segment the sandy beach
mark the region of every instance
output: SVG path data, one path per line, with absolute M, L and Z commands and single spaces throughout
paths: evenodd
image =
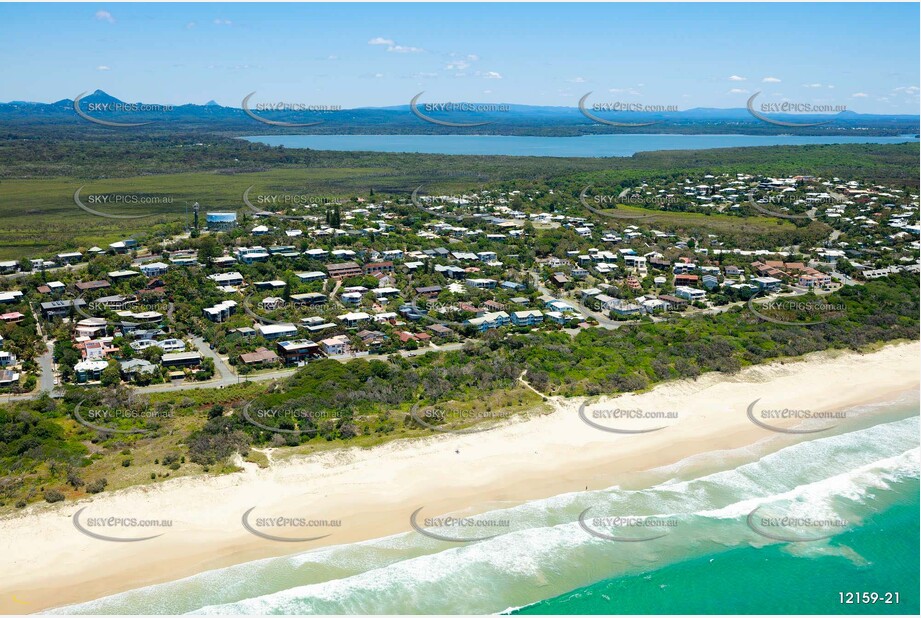
M 550 400 L 556 411 L 524 421 L 514 420 L 489 431 L 464 435 L 445 434 L 417 440 L 392 442 L 372 449 L 345 449 L 275 462 L 266 470 L 248 464 L 243 472 L 219 477 L 179 478 L 152 486 L 106 493 L 75 503 L 34 506 L 0 522 L 0 545 L 6 566 L 0 586 L 0 612 L 32 613 L 256 559 L 306 551 L 316 547 L 371 539 L 411 530 L 410 514 L 422 507 L 423 517 L 454 513 L 470 514 L 567 492 L 607 488 L 638 472 L 666 466 L 696 454 L 736 448 L 785 435 L 755 425 L 746 412 L 755 399 L 759 408 L 833 411 L 889 399 L 919 387 L 919 342 L 895 344 L 865 355 L 844 352 L 816 353 L 798 360 L 749 368 L 732 376 L 717 374 L 663 384 L 646 393 L 592 401 L 584 409 L 591 422 L 621 431 L 665 428 L 647 433 L 617 433 L 590 426 L 579 414 L 583 399 Z M 72 516 L 85 507 L 80 516 L 85 525 L 93 517 L 126 517 L 172 521 L 171 526 L 131 531 L 92 530 L 114 536 L 159 536 L 146 541 L 116 542 L 95 539 L 75 529 Z M 252 522 L 257 515 L 341 521 L 341 527 L 277 528 L 271 534 L 290 537 L 330 535 L 310 542 L 280 542 L 258 537 L 245 529 L 240 518 L 252 508 Z M 656 420 L 609 417 L 614 410 L 676 413 Z M 794 420 L 769 420 L 776 427 L 794 427 Z M 838 419 L 817 426 L 846 422 Z

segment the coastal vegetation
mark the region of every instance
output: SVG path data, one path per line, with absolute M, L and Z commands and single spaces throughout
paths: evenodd
M 542 411 L 541 400 L 520 378 L 544 396 L 607 395 L 642 390 L 668 379 L 694 378 L 709 372 L 734 373 L 747 366 L 801 356 L 810 352 L 834 349 L 865 350 L 886 342 L 919 339 L 919 292 L 916 277 L 904 274 L 841 289 L 821 299 L 834 309 L 823 323 L 792 325 L 763 321 L 742 306 L 718 314 L 671 318 L 664 322 L 627 325 L 616 330 L 582 329 L 574 336 L 566 332 L 493 331 L 457 350 L 433 352 L 410 358 L 393 355 L 384 360 L 318 361 L 299 369 L 290 379 L 267 383 L 244 383 L 228 388 L 136 395 L 125 387 L 83 389 L 68 387 L 60 400 L 44 395 L 32 400 L 0 406 L 0 509 L 9 510 L 62 494 L 66 499 L 191 474 L 236 471 L 240 457 L 254 462 L 263 449 L 303 453 L 346 445 L 369 446 L 391 439 L 433 435 L 439 429 L 456 429 L 491 423 L 499 416 Z M 794 312 L 783 316 L 789 322 L 809 322 L 809 315 Z M 95 429 L 85 424 L 90 411 L 95 411 L 93 424 L 118 432 Z M 805 303 L 816 298 L 798 297 Z

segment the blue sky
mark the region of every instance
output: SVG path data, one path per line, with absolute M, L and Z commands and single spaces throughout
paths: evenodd
M 919 4 L 434 4 L 71 4 L 0 4 L 0 101 L 23 100 L 50 102 L 100 88 L 124 100 L 177 104 L 209 101 L 238 107 L 246 93 L 257 91 L 252 103 L 273 101 L 350 107 L 401 105 L 423 89 L 425 102 L 472 101 L 574 106 L 582 95 L 592 90 L 591 102 L 626 102 L 680 107 L 743 107 L 749 95 L 762 90 L 760 101 L 839 105 L 864 113 L 919 113 Z

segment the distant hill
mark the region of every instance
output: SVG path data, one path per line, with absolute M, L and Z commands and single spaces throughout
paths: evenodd
M 447 127 L 421 119 L 406 105 L 346 109 L 333 112 L 261 111 L 254 100 L 248 109 L 265 123 L 252 117 L 241 107 L 223 106 L 212 100 L 205 104 L 161 105 L 154 103 L 128 103 L 99 89 L 80 97 L 79 107 L 87 116 L 111 123 L 148 123 L 143 131 L 195 130 L 218 131 L 241 135 L 287 133 L 347 134 L 390 133 L 397 134 L 464 133 L 524 135 L 578 135 L 606 133 L 707 133 L 877 135 L 918 134 L 919 115 L 862 114 L 849 111 L 833 114 L 768 114 L 771 119 L 802 124 L 828 121 L 826 125 L 815 127 L 791 127 L 774 125 L 756 118 L 745 108 L 695 108 L 673 112 L 593 112 L 589 106 L 588 112 L 609 121 L 630 124 L 655 123 L 645 127 L 611 126 L 589 118 L 577 107 L 510 104 L 502 111 L 427 111 L 421 100 L 417 109 L 427 117 L 452 123 L 481 124 L 476 127 Z M 14 101 L 0 104 L 0 123 L 20 126 L 24 124 L 88 126 L 94 123 L 76 114 L 73 99 L 63 99 L 50 103 Z M 317 124 L 307 127 L 280 126 L 276 123 Z

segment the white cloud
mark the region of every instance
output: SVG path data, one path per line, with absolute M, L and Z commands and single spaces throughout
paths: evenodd
M 418 53 L 426 50 L 417 47 L 400 45 L 396 44 L 394 40 L 382 37 L 375 37 L 368 41 L 368 45 L 386 46 L 388 52 L 397 53 Z
M 577 76 L 577 77 L 567 80 L 568 82 L 573 83 L 585 83 L 586 81 L 583 77 Z
M 394 45 L 389 47 L 388 47 L 387 51 L 397 53 L 419 53 L 424 51 L 424 49 L 416 47 L 399 45 Z
M 746 81 L 746 78 L 741 76 L 735 75 L 733 75 L 729 77 L 730 82 L 731 81 Z
M 192 29 L 196 27 L 197 26 L 196 22 L 188 22 L 185 27 L 187 29 Z
M 464 60 L 456 60 L 448 63 L 445 67 L 445 69 L 452 70 L 464 70 L 470 67 L 470 63 Z
M 813 83 L 809 84 L 803 84 L 803 87 L 808 88 L 819 88 L 823 87 L 823 84 L 819 83 Z
M 910 86 L 906 87 L 895 87 L 894 92 L 908 95 L 912 95 L 917 96 L 921 90 L 916 86 Z
M 735 88 L 734 88 L 729 90 L 729 94 L 747 94 L 750 92 L 749 91 L 745 89 Z
M 483 94 L 492 94 L 493 91 L 491 90 L 483 90 Z
M 224 25 L 228 26 L 232 25 L 232 21 L 227 19 L 220 18 L 216 18 L 212 21 L 216 25 Z
M 854 98 L 866 98 L 870 96 L 865 93 L 861 92 L 858 92 L 851 95 Z
M 766 77 L 761 81 L 764 83 L 779 83 L 782 81 L 778 78 L 774 77 Z
M 485 79 L 502 79 L 502 75 L 497 72 L 493 71 L 486 72 L 477 72 L 477 75 Z
M 468 54 L 467 56 L 467 60 L 474 62 L 479 60 L 479 56 L 475 54 Z
M 104 10 L 100 10 L 95 13 L 95 19 L 98 21 L 105 21 L 114 24 L 116 20 L 115 19 L 110 12 Z
M 103 65 L 99 65 L 101 66 L 97 66 L 97 70 L 100 71 L 107 71 L 111 70 L 109 66 Z

